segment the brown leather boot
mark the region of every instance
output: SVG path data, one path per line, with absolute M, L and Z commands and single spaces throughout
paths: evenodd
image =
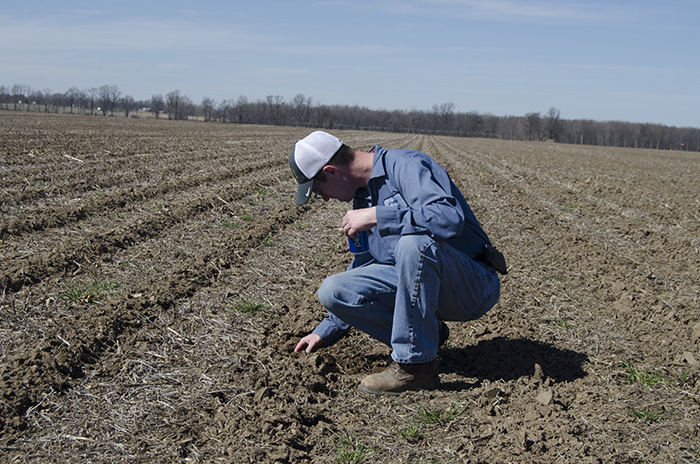
M 385 395 L 383 394 L 396 395 L 407 390 L 436 386 L 439 382 L 437 358 L 429 362 L 416 364 L 400 364 L 393 361 L 390 365 L 384 372 L 367 376 L 363 379 L 358 388 L 363 392 L 378 395 Z

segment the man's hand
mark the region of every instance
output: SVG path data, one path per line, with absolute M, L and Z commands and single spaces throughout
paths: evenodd
M 319 335 L 312 333 L 301 339 L 295 347 L 294 352 L 298 352 L 303 350 L 307 353 L 311 353 L 324 346 L 322 339 Z
M 344 234 L 349 237 L 354 237 L 358 232 L 368 230 L 377 224 L 376 211 L 376 207 L 369 207 L 371 208 L 354 209 L 347 212 L 343 218 L 341 224 Z

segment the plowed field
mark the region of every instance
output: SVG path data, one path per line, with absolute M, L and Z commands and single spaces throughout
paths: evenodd
M 450 324 L 451 337 L 439 354 L 441 387 L 388 398 L 367 397 L 356 388 L 359 379 L 389 362 L 389 349 L 354 330 L 334 346 L 311 355 L 292 353 L 293 345 L 325 316 L 314 293 L 326 275 L 344 270 L 351 258 L 339 227 L 346 203 L 314 201 L 303 207 L 293 205 L 295 187 L 286 161 L 293 142 L 310 132 L 306 129 L 138 119 L 0 112 L 0 462 L 257 462 L 304 463 L 357 462 L 406 463 L 518 462 L 605 463 L 699 462 L 700 451 L 700 156 L 695 153 L 619 149 L 351 131 L 333 132 L 354 148 L 415 148 L 429 153 L 448 169 L 494 242 L 506 254 L 511 272 L 502 279 L 502 301 L 480 321 Z

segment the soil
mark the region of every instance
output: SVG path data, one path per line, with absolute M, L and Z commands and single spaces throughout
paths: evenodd
M 347 204 L 314 200 L 302 208 L 293 204 L 295 186 L 286 163 L 290 147 L 310 129 L 140 119 L 0 112 L 0 462 L 231 462 L 327 463 L 334 462 L 429 463 L 555 462 L 608 463 L 700 462 L 700 154 L 683 152 L 623 149 L 352 131 L 332 131 L 354 148 L 414 148 L 427 152 L 446 167 L 509 264 L 499 304 L 477 322 L 450 323 L 451 337 L 439 354 L 441 387 L 388 397 L 367 396 L 356 388 L 362 377 L 388 364 L 390 349 L 355 330 L 333 346 L 310 355 L 291 353 L 295 344 L 325 316 L 314 293 L 326 275 L 342 271 L 352 259 L 338 226 Z

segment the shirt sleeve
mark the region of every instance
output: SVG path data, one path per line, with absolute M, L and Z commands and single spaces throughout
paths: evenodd
M 428 157 L 418 152 L 403 157 L 400 161 L 396 158 L 388 160 L 386 168 L 388 178 L 399 192 L 407 206 L 401 207 L 376 205 L 378 229 L 380 235 L 402 235 L 427 233 L 438 240 L 447 240 L 460 236 L 464 225 L 464 213 L 456 198 L 452 194 L 452 183 L 446 171 Z
M 321 337 L 325 346 L 327 347 L 334 344 L 346 334 L 350 327 L 349 325 L 331 313 L 329 313 L 327 317 L 321 321 L 313 332 L 315 334 Z

